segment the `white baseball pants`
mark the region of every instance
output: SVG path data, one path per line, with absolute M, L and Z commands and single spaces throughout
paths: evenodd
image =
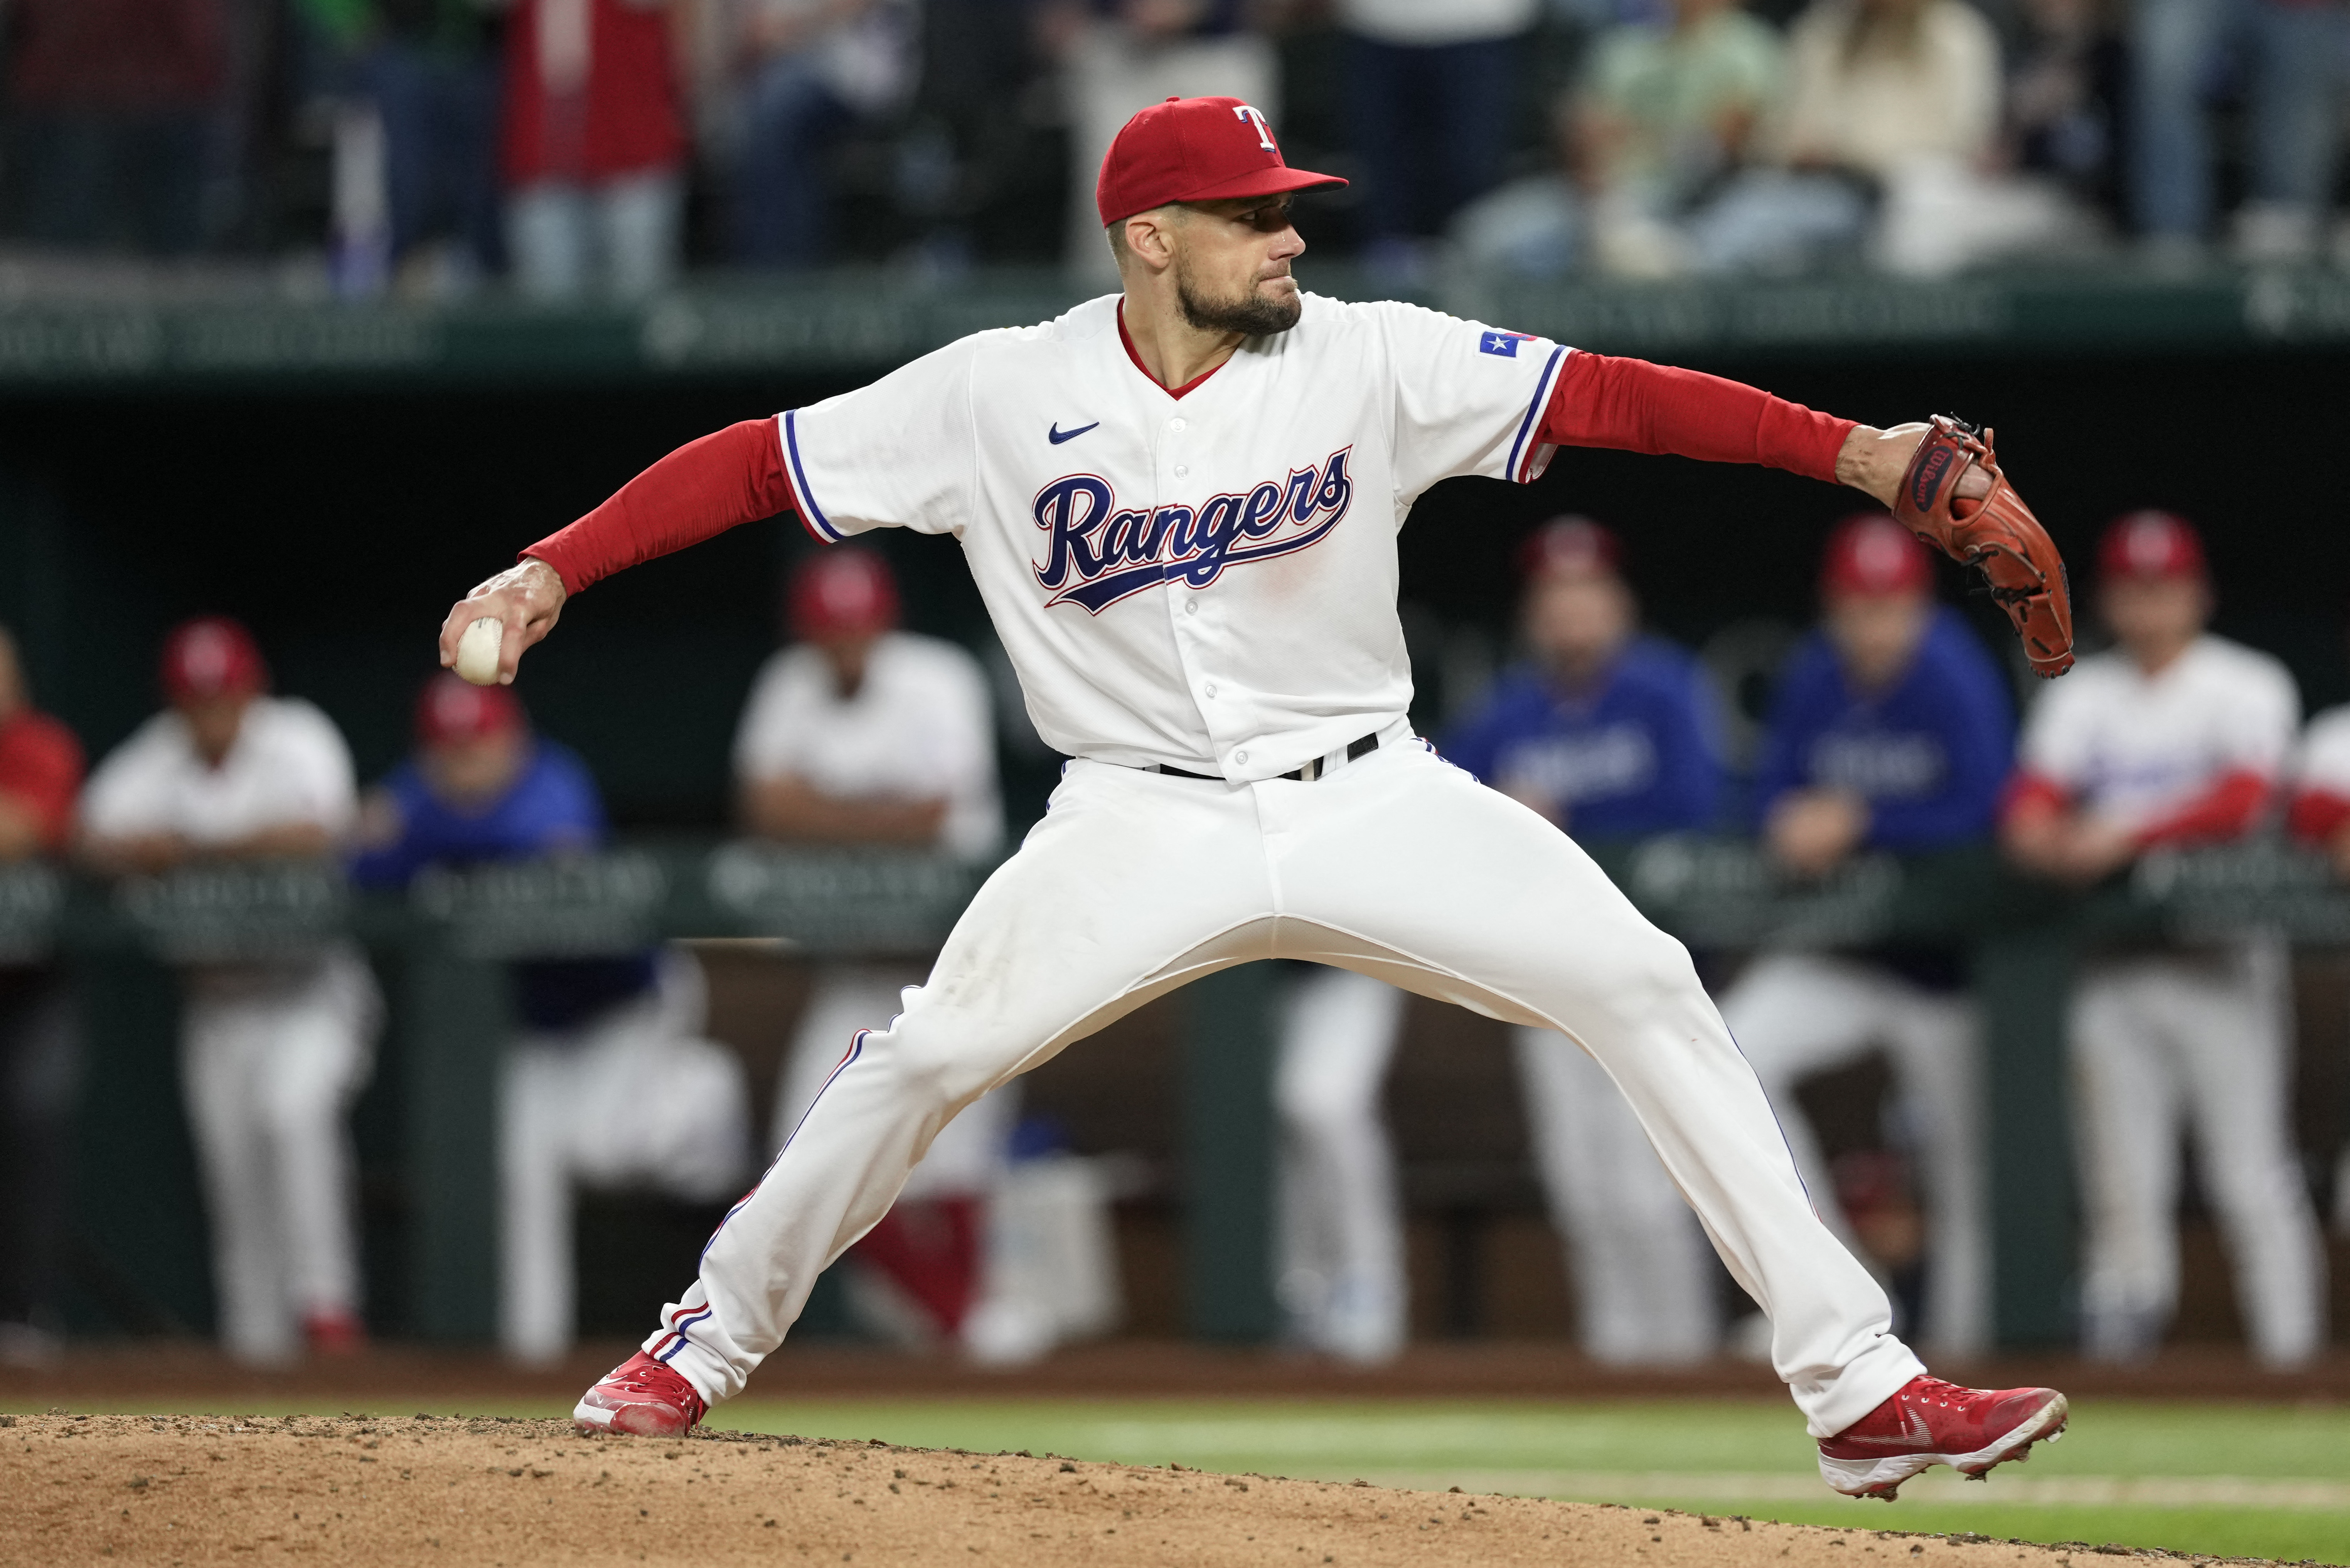
M 206 968 L 187 974 L 182 1021 L 182 1080 L 206 1200 L 223 1343 L 234 1357 L 256 1365 L 285 1365 L 301 1353 L 304 1318 L 324 1314 L 357 1314 L 361 1301 L 355 1224 L 355 1161 L 345 1118 L 369 1075 L 381 1002 L 371 973 L 356 951 L 337 950 L 323 959 L 287 965 Z
M 1395 1163 L 1379 1102 L 1403 1020 L 1405 992 L 1375 978 L 1339 969 L 1318 969 L 1292 982 L 1284 998 L 1273 1096 L 1280 1131 L 1275 1289 L 1297 1339 L 1312 1348 L 1365 1365 L 1390 1359 L 1401 1350 L 1409 1330 L 1405 1246 Z
M 1596 1360 L 1616 1365 L 1671 1365 L 1706 1358 L 1720 1347 L 1721 1314 L 1704 1233 L 1629 1107 L 1600 1064 L 1555 1030 L 1519 1027 L 1513 1033 L 1536 1164 L 1555 1226 L 1566 1244 L 1578 1311 L 1581 1347 Z
M 2090 966 L 2075 986 L 2070 1021 L 2074 1111 L 2087 1233 L 2084 1306 L 2085 1347 L 2091 1355 L 2118 1360 L 2152 1354 L 2171 1319 L 2179 1279 L 2177 1225 L 2182 1125 L 2193 1134 L 2203 1188 L 2216 1213 L 2236 1272 L 2237 1296 L 2256 1356 L 2271 1366 L 2297 1366 L 2316 1355 L 2324 1343 L 2324 1264 L 2320 1234 L 2287 1128 L 2288 1012 L 2283 950 L 2273 943 L 2207 953 L 2143 957 Z
M 1403 1239 L 1393 1159 L 1379 1100 L 1403 1020 L 1403 992 L 1353 971 L 1327 969 L 1295 983 L 1288 999 L 1274 1086 L 1283 1133 L 1279 1292 L 1300 1339 L 1320 1350 L 1366 1363 L 1396 1355 L 1407 1334 Z M 1583 1349 L 1613 1365 L 1669 1364 L 1703 1358 L 1718 1348 L 1720 1315 L 1704 1235 L 1620 1093 L 1595 1061 L 1557 1032 L 1520 1027 L 1512 1033 L 1536 1165 L 1554 1221 L 1568 1250 Z
M 822 967 L 800 1020 L 778 1087 L 767 1148 L 781 1150 L 861 1032 L 880 1026 L 898 1016 L 904 994 L 921 986 L 926 971 L 917 965 L 840 963 Z M 909 1201 L 951 1197 L 985 1197 L 1001 1180 L 1020 1104 L 1018 1085 L 1009 1085 L 987 1096 L 941 1130 L 899 1195 Z
M 1777 1107 L 1799 1170 L 1828 1224 L 1850 1245 L 1851 1232 L 1817 1139 L 1797 1103 L 1795 1086 L 1805 1076 L 1856 1063 L 1872 1049 L 1883 1049 L 1915 1139 L 1928 1225 L 1924 1340 L 1938 1356 L 1968 1357 L 1988 1353 L 1991 1343 L 1991 1256 L 1981 1088 L 1981 1033 L 1976 1009 L 1965 997 L 1935 992 L 1865 961 L 1813 953 L 1773 953 L 1757 958 L 1721 1003 L 1724 1019 Z
M 1289 956 L 1349 968 L 1505 1021 L 1563 1031 L 1595 1056 L 1622 1091 L 1732 1272 L 1773 1318 L 1774 1364 L 1817 1435 L 1833 1435 L 1874 1408 L 1921 1369 L 1916 1355 L 1890 1334 L 1886 1294 L 1814 1214 L 1761 1086 L 1729 1036 L 1680 944 L 1652 927 L 1572 842 L 1539 815 L 1440 760 L 1396 723 L 1379 750 L 1310 783 L 1277 779 L 1234 786 L 1081 760 L 1069 764 L 1046 816 L 983 888 L 890 1029 L 860 1037 L 762 1182 L 712 1237 L 696 1281 L 645 1345 L 712 1400 L 732 1396 L 785 1334 L 820 1270 L 879 1219 L 942 1125 L 982 1094 L 1155 997 L 1216 969 Z
M 650 1189 L 691 1200 L 715 1201 L 736 1194 L 751 1155 L 749 1096 L 741 1063 L 733 1051 L 706 1038 L 706 985 L 698 963 L 685 952 L 664 952 L 657 990 L 619 1004 L 569 1032 L 525 1032 L 513 1043 L 504 1065 L 500 1106 L 501 1260 L 500 1325 L 502 1348 L 515 1360 L 541 1364 L 557 1360 L 573 1344 L 577 1323 L 576 1198 L 580 1187 Z

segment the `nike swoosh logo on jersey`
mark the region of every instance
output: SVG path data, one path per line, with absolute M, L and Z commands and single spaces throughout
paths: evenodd
M 1065 432 L 1059 430 L 1055 421 L 1048 428 L 1048 439 L 1055 445 L 1060 444 L 1083 434 L 1098 426 L 1099 421 Z

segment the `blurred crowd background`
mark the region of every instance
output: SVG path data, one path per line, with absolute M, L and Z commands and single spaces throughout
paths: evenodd
M 1168 95 L 1230 94 L 1264 109 L 1295 161 L 1354 182 L 1300 208 L 1308 241 L 1393 285 L 1456 265 L 1534 277 L 1773 274 L 1866 266 L 1925 276 L 1995 261 L 2122 258 L 2175 271 L 2210 258 L 2350 264 L 2350 231 L 2336 217 L 2350 26 L 2339 0 L 5 0 L 0 19 L 0 250 L 35 290 L 77 255 L 207 260 L 296 293 L 453 298 L 496 287 L 546 300 L 655 294 L 691 269 L 747 275 L 873 264 L 949 276 L 983 265 L 1063 267 L 1106 286 L 1111 274 L 1089 200 L 1101 151 L 1132 109 Z

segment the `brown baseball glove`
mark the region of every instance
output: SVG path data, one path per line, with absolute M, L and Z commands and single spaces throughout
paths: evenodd
M 2012 619 L 2036 676 L 2059 677 L 2074 662 L 2069 587 L 2064 563 L 2048 535 L 2012 488 L 1996 462 L 1989 429 L 1980 434 L 1952 416 L 1936 416 L 1903 476 L 1892 515 L 1920 538 L 1952 558 L 1981 570 L 1993 598 Z M 1960 499 L 1958 482 L 1970 464 L 1980 466 L 1991 486 L 1981 499 Z

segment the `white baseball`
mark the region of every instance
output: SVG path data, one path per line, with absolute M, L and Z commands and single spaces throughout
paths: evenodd
M 500 676 L 500 659 L 504 628 L 502 621 L 494 618 L 482 618 L 473 621 L 460 637 L 454 667 L 456 673 L 465 680 L 478 686 L 497 685 Z

